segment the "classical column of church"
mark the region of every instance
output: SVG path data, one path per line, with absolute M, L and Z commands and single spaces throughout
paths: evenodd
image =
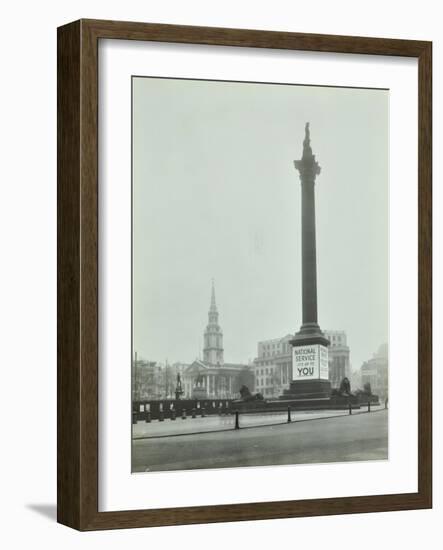
M 208 314 L 208 324 L 204 334 L 204 338 L 203 361 L 210 365 L 221 365 L 224 363 L 223 350 L 223 334 L 218 322 L 218 312 L 216 304 L 214 281 L 212 281 L 211 302 Z

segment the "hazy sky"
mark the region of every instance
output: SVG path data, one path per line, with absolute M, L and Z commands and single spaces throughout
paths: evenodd
M 312 149 L 322 169 L 316 183 L 318 302 L 319 325 L 324 329 L 346 330 L 353 369 L 359 368 L 388 337 L 388 125 L 389 91 L 148 78 L 133 78 L 133 245 L 134 349 L 143 359 L 191 362 L 201 353 L 210 300 L 211 277 L 215 279 L 217 303 L 222 327 L 226 362 L 246 362 L 256 356 L 258 341 L 297 332 L 301 323 L 301 187 L 293 161 L 301 158 L 305 122 L 310 121 Z

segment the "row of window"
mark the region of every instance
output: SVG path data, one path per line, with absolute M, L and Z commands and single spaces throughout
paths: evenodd
M 265 385 L 272 384 L 272 379 L 271 377 L 267 377 L 265 378 L 261 378 L 257 379 L 257 387 L 261 387 Z
M 281 363 L 283 364 L 276 365 L 272 365 L 272 367 L 268 368 L 258 368 L 255 370 L 255 374 L 258 375 L 269 374 L 273 372 L 274 368 L 280 367 L 280 369 L 288 369 L 291 367 L 291 363 Z M 270 362 L 265 362 L 264 365 L 268 365 L 272 363 Z
M 289 351 L 290 347 L 289 343 L 283 342 L 284 343 L 278 342 L 280 343 L 275 343 L 261 344 L 262 351 L 265 350 L 271 351 L 272 350 L 278 350 Z
M 272 361 L 260 361 L 259 364 L 262 365 L 274 365 L 274 362 Z
M 266 354 L 272 354 L 290 352 L 291 348 L 289 343 L 274 343 L 270 344 L 262 344 L 261 348 L 264 355 Z M 345 335 L 331 335 L 325 334 L 330 339 L 331 343 L 341 344 L 345 344 Z
M 326 333 L 326 335 L 333 345 L 334 343 L 338 345 L 341 344 L 345 344 L 345 336 L 343 335 L 331 335 Z
M 273 368 L 261 368 L 256 370 L 256 375 L 260 375 L 269 374 L 273 372 Z

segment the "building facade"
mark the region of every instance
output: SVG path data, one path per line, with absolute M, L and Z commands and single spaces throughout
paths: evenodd
M 234 399 L 239 397 L 239 391 L 242 385 L 247 385 L 250 390 L 253 383 L 253 376 L 252 371 L 247 365 L 226 363 L 222 365 L 213 365 L 206 363 L 202 360 L 196 359 L 187 369 L 184 374 L 182 383 L 185 397 L 190 398 L 203 399 L 207 398 L 228 399 Z
M 163 369 L 157 362 L 137 358 L 137 355 L 133 363 L 132 380 L 132 395 L 133 401 L 137 401 L 147 399 L 160 399 L 164 397 L 164 380 Z
M 378 395 L 380 399 L 386 399 L 388 396 L 388 344 L 386 343 L 381 345 L 371 359 L 363 363 L 360 370 L 362 387 L 368 382 L 371 386 L 372 393 Z
M 350 351 L 347 343 L 347 339 L 345 331 L 335 330 L 324 330 L 325 337 L 330 341 L 330 345 L 328 349 L 329 377 L 332 388 L 339 388 L 344 377 L 350 378 L 351 374 L 350 361 Z
M 361 373 L 360 369 L 355 370 L 351 371 L 349 378 L 351 386 L 351 391 L 353 392 L 358 389 L 362 389 Z
M 292 378 L 292 348 L 290 341 L 294 336 L 289 334 L 281 338 L 262 341 L 258 343 L 257 350 L 257 356 L 253 364 L 255 379 L 255 386 L 254 391 L 261 394 L 266 398 L 276 398 L 283 393 L 283 389 L 288 388 Z
M 291 333 L 283 337 L 259 342 L 257 348 L 257 356 L 253 363 L 255 382 L 255 392 L 261 393 L 266 399 L 278 398 L 289 385 L 292 380 L 292 346 L 289 342 L 294 338 Z M 331 330 L 322 331 L 330 342 L 328 351 L 329 373 L 329 379 L 333 388 L 338 387 L 345 376 L 350 376 L 350 354 L 345 331 Z
M 174 398 L 177 385 L 177 374 L 183 379 L 183 374 L 190 364 L 179 363 L 169 364 L 168 362 L 160 363 L 140 358 L 136 356 L 133 363 L 132 380 L 132 390 L 133 400 L 162 399 Z
M 203 360 L 197 359 L 184 370 L 182 382 L 185 398 L 218 398 L 229 399 L 238 398 L 240 387 L 245 384 L 252 390 L 254 379 L 253 370 L 246 364 L 224 363 L 223 333 L 219 323 L 219 315 L 216 303 L 214 282 L 212 283 L 210 307 L 208 314 L 208 323 L 204 332 L 203 339 L 204 344 L 203 351 Z

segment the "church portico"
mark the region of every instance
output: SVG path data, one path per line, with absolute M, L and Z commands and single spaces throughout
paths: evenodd
M 245 369 L 245 365 L 232 364 L 220 366 L 214 366 L 208 365 L 202 361 L 197 359 L 183 372 L 185 392 L 187 398 L 224 398 L 229 399 L 238 397 L 240 378 L 241 371 Z

